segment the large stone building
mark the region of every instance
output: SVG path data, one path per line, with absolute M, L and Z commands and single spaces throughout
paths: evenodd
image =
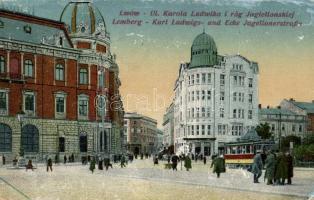
M 137 113 L 125 113 L 124 118 L 125 134 L 127 137 L 127 147 L 129 152 L 131 152 L 135 154 L 142 154 L 140 153 L 146 154 L 146 153 L 150 154 L 154 153 L 158 151 L 157 147 L 158 143 L 158 137 L 157 120 L 151 118 Z
M 168 148 L 174 145 L 174 105 L 172 102 L 171 104 L 166 110 L 166 112 L 163 117 L 163 125 L 162 123 L 163 129 L 163 146 L 166 148 Z
M 115 61 L 115 57 L 110 50 L 110 37 L 103 17 L 99 10 L 90 2 L 70 2 L 63 10 L 59 21 L 52 20 L 6 10 L 0 10 L 0 154 L 4 154 L 10 160 L 21 152 L 38 160 L 43 159 L 48 155 L 53 156 L 57 154 L 60 156 L 74 154 L 76 160 L 86 155 L 105 154 L 117 154 L 121 151 L 123 131 L 123 111 L 119 91 L 120 82 L 119 77 L 119 69 Z M 102 95 L 106 97 L 106 105 L 100 101 L 95 100 L 97 95 Z M 94 102 L 98 102 L 97 109 Z
M 174 116 L 174 139 L 175 151 L 178 153 L 186 153 L 191 152 L 195 154 L 211 155 L 223 150 L 223 146 L 225 142 L 234 141 L 253 127 L 258 124 L 258 75 L 259 69 L 257 63 L 249 60 L 240 55 L 219 55 L 217 49 L 215 42 L 211 36 L 203 32 L 194 39 L 191 49 L 191 58 L 189 63 L 184 63 L 180 64 L 178 77 L 175 83 Z
M 270 127 L 270 131 L 273 133 L 274 139 L 275 141 L 279 141 L 279 137 L 285 137 L 291 135 L 293 135 L 302 138 L 308 133 L 307 126 L 308 121 L 305 115 L 299 114 L 285 108 L 281 108 L 280 106 L 276 108 L 269 108 L 271 107 L 264 108 L 260 108 L 259 111 L 259 123 L 268 123 Z
M 298 114 L 298 115 L 302 115 L 306 117 L 307 123 L 307 124 L 306 128 L 308 132 L 314 134 L 314 101 L 310 102 L 303 102 L 297 101 L 291 98 L 290 100 L 285 99 L 281 101 L 280 106 L 285 109 L 289 110 Z

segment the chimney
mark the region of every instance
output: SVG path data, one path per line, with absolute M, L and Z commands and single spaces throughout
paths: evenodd
M 261 109 L 262 108 L 262 104 L 258 104 L 258 108 Z M 313 99 L 313 101 L 314 101 L 314 100 Z
M 268 105 L 267 108 L 268 109 L 271 107 Z
M 291 98 L 288 100 L 293 102 L 296 101 L 292 98 Z

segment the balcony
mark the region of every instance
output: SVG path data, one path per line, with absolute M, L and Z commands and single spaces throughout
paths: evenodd
M 25 82 L 24 76 L 22 74 L 18 73 L 4 72 L 5 73 L 0 73 L 0 80 L 10 81 L 19 82 Z

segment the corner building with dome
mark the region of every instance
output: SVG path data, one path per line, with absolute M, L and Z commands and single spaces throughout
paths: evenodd
M 258 73 L 259 71 L 257 62 L 251 61 L 240 55 L 219 55 L 215 41 L 211 36 L 204 32 L 194 39 L 191 49 L 191 58 L 189 63 L 181 63 L 179 69 L 179 74 L 175 83 L 174 112 L 174 147 L 177 154 L 186 153 L 184 154 L 192 153 L 195 155 L 201 155 L 209 156 L 223 152 L 224 143 L 234 141 L 258 124 Z
M 68 157 L 73 154 L 75 161 L 79 161 L 84 157 L 97 155 L 102 156 L 111 156 L 121 154 L 124 148 L 123 139 L 123 105 L 120 97 L 119 88 L 121 84 L 119 77 L 119 68 L 116 62 L 116 56 L 110 51 L 110 36 L 101 12 L 89 1 L 70 1 L 62 11 L 59 21 L 48 19 L 4 9 L 0 10 L 0 156 L 4 155 L 9 163 L 21 153 L 26 157 L 38 162 L 49 157 L 54 159 L 57 154 L 61 161 L 65 155 Z M 106 104 L 96 98 L 101 95 L 106 100 Z

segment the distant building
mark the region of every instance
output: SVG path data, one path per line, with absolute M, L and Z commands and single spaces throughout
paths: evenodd
M 156 149 L 155 147 L 156 152 L 160 152 L 158 151 L 162 150 L 163 146 L 163 131 L 159 129 L 157 129 L 157 136 Z
M 175 83 L 174 89 L 175 93 L 174 106 L 174 143 L 176 153 L 185 153 L 202 154 L 208 156 L 223 151 L 224 143 L 233 141 L 240 137 L 253 127 L 258 124 L 258 78 L 259 68 L 257 63 L 246 58 L 240 55 L 219 55 L 217 49 L 214 39 L 204 31 L 195 38 L 191 47 L 191 58 L 189 63 L 180 64 L 178 77 Z
M 167 148 L 174 145 L 174 105 L 172 102 L 169 107 L 166 110 L 166 112 L 163 117 L 163 125 L 162 123 L 163 129 L 163 147 Z
M 278 141 L 280 136 L 282 137 L 286 137 L 287 136 L 292 135 L 303 138 L 306 135 L 307 131 L 307 119 L 305 115 L 298 114 L 290 110 L 283 108 L 272 108 L 268 107 L 266 108 L 260 108 L 259 111 L 259 123 L 268 123 L 270 127 L 271 131 L 274 135 L 275 142 L 276 141 Z
M 298 114 L 298 115 L 302 115 L 306 116 L 308 122 L 307 125 L 307 131 L 314 133 L 314 101 L 310 102 L 304 102 L 296 101 L 293 99 L 288 99 L 290 100 L 284 99 L 280 104 L 281 107 L 285 109 L 289 110 Z
M 132 152 L 135 154 L 145 153 L 151 154 L 156 152 L 157 150 L 158 137 L 157 126 L 157 120 L 151 118 L 140 114 L 134 113 L 125 113 L 124 117 L 125 131 L 125 132 L 127 136 L 127 147 L 128 151 Z
M 73 154 L 76 160 L 80 160 L 83 156 L 99 154 L 119 154 L 122 148 L 121 139 L 123 132 L 123 110 L 119 90 L 121 83 L 119 77 L 119 68 L 110 49 L 110 37 L 103 17 L 99 10 L 90 2 L 70 1 L 64 9 L 58 21 L 6 10 L 0 10 L 0 154 L 4 154 L 10 161 L 21 152 L 26 156 L 39 160 L 48 155 L 53 156 L 57 154 L 61 157 Z M 107 109 L 95 105 L 95 97 L 100 94 L 107 96 Z M 116 109 L 111 103 L 119 104 L 120 109 Z M 104 120 L 103 124 L 101 119 L 104 114 Z

